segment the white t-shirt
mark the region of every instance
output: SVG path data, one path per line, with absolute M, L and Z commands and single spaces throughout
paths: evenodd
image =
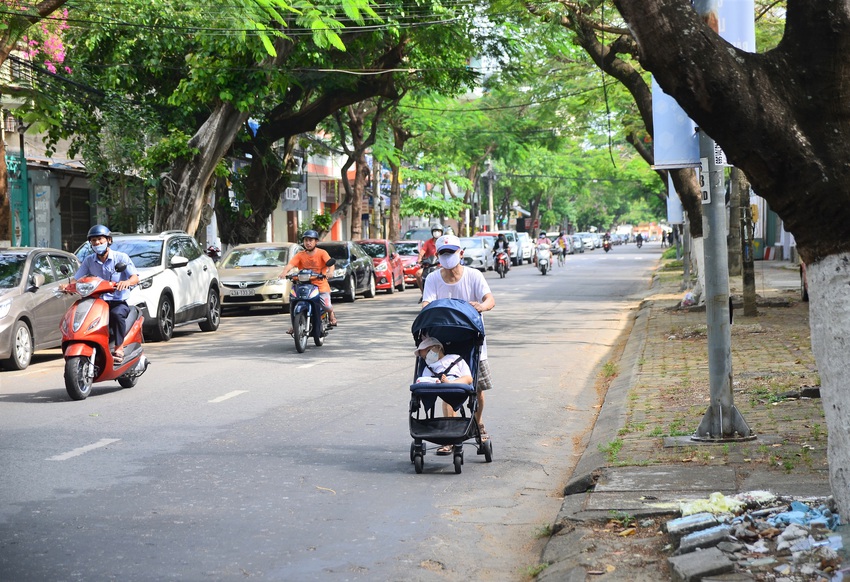
M 437 299 L 451 298 L 460 299 L 470 302 L 483 302 L 485 295 L 490 294 L 490 289 L 483 274 L 476 269 L 464 267 L 460 280 L 456 283 L 450 284 L 445 282 L 440 270 L 434 272 L 425 279 L 422 301 L 429 303 Z M 486 338 L 481 350 L 480 360 L 487 360 Z
M 449 380 L 456 379 L 463 376 L 472 376 L 471 371 L 465 360 L 461 358 L 452 367 L 452 364 L 460 357 L 456 354 L 448 354 L 430 366 L 430 371 L 428 367 L 423 368 L 423 373 L 427 373 L 431 372 L 435 374 L 434 376 L 423 376 L 418 378 L 416 382 L 437 382 L 446 370 L 451 366 L 451 368 L 448 372 L 447 376 Z

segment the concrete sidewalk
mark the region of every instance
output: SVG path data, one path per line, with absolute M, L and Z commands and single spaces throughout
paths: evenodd
M 713 492 L 732 494 L 760 489 L 795 498 L 824 497 L 831 495 L 826 462 L 826 426 L 819 397 L 819 378 L 810 346 L 808 304 L 800 301 L 799 269 L 787 262 L 760 261 L 755 264 L 759 315 L 746 319 L 738 309 L 732 326 L 733 402 L 757 437 L 753 440 L 719 444 L 703 444 L 691 439 L 710 403 L 705 310 L 700 308 L 680 309 L 682 270 L 658 270 L 649 296 L 640 307 L 586 449 L 565 491 L 566 497 L 541 561 L 547 565 L 537 580 L 608 580 L 653 581 L 670 580 L 668 539 L 659 533 L 664 522 L 677 516 L 681 500 L 706 499 Z M 741 306 L 741 277 L 729 280 L 734 304 Z M 636 526 L 625 537 L 616 525 L 628 522 Z

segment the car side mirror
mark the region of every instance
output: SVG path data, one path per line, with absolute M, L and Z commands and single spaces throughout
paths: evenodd
M 179 255 L 175 255 L 170 261 L 169 266 L 175 268 L 185 267 L 188 265 L 189 261 L 187 258 Z
M 63 276 L 67 276 L 71 274 L 71 269 L 66 265 L 64 264 L 59 266 L 59 271 Z
M 127 268 L 127 264 L 123 262 L 120 262 L 115 265 L 115 271 L 120 273 L 125 271 Z
M 30 291 L 36 291 L 45 284 L 45 276 L 40 273 L 35 273 L 30 277 L 31 283 Z
M 329 267 L 335 265 L 336 262 L 335 259 L 331 258 L 326 261 L 326 266 Z

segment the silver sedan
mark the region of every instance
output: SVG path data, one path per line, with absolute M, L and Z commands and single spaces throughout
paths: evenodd
M 460 245 L 464 252 L 464 265 L 475 268 L 483 272 L 489 270 L 493 270 L 494 261 L 492 251 L 492 243 L 489 237 L 465 237 L 460 239 Z

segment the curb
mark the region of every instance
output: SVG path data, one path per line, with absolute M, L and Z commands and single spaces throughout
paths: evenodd
M 605 455 L 598 447 L 615 439 L 620 429 L 625 424 L 627 395 L 638 372 L 647 337 L 647 329 L 652 305 L 651 301 L 645 300 L 634 317 L 631 326 L 625 331 L 629 336 L 620 361 L 624 373 L 619 374 L 608 388 L 599 414 L 596 420 L 585 450 L 578 462 L 564 490 L 564 495 L 568 497 L 575 494 L 585 492 L 592 488 L 595 483 L 597 470 L 606 465 Z M 558 516 L 558 523 L 564 518 L 563 509 Z

